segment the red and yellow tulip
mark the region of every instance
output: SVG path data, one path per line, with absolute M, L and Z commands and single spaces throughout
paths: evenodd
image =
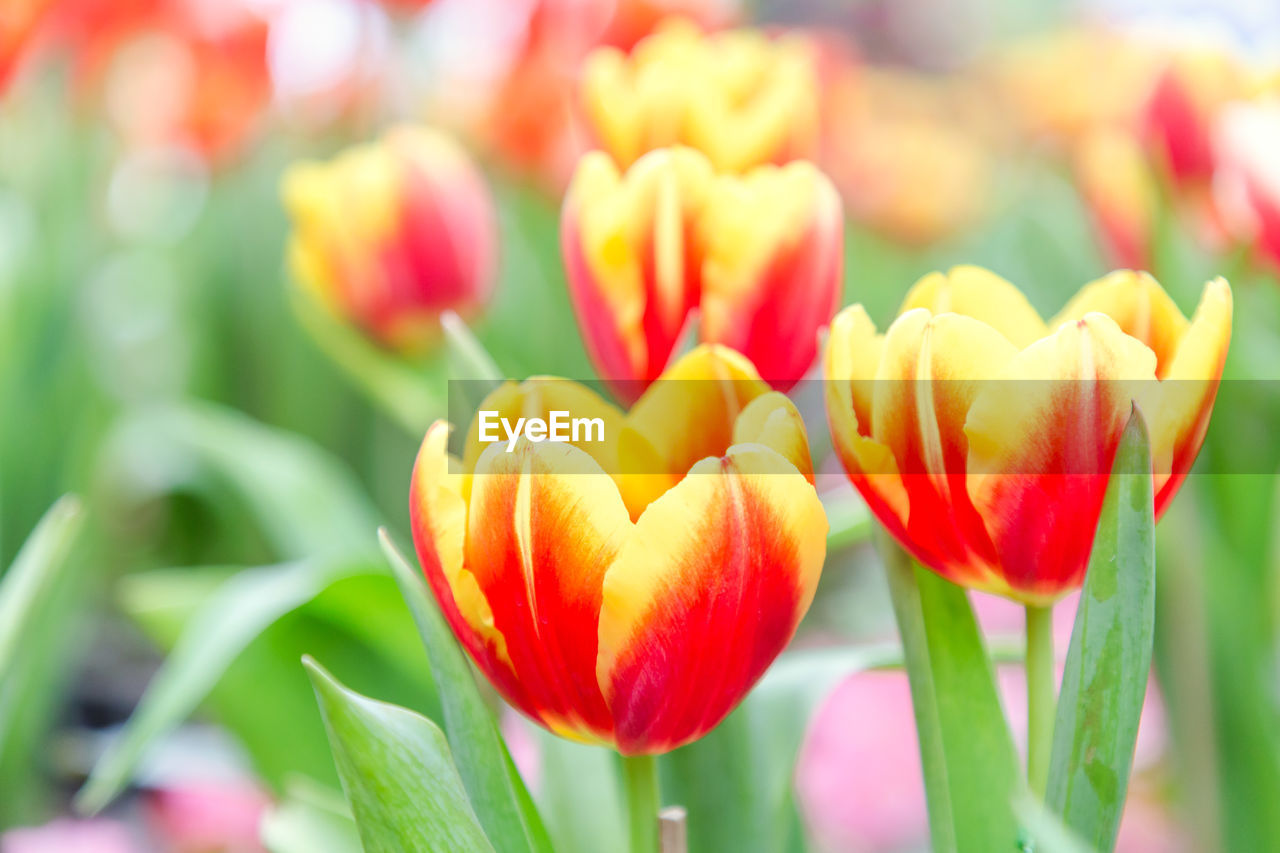
M 588 57 L 582 71 L 584 111 L 600 146 L 625 168 L 653 149 L 680 144 L 700 149 L 719 171 L 741 172 L 764 163 L 780 164 L 814 154 L 819 138 L 818 86 L 814 45 L 800 36 L 786 36 L 773 40 L 756 30 L 736 30 L 704 35 L 690 22 L 675 19 L 638 43 L 629 55 L 610 47 L 599 48 Z
M 544 417 L 558 410 L 604 422 L 603 441 L 547 442 L 483 443 L 473 421 L 463 461 L 447 455 L 448 425 L 439 421 L 428 431 L 414 468 L 410 507 L 415 546 L 429 582 L 456 636 L 495 687 L 513 705 L 552 731 L 574 739 L 612 745 L 625 754 L 659 754 L 698 738 L 727 716 L 790 639 L 812 599 L 824 557 L 827 522 L 812 481 L 807 441 L 799 414 L 785 397 L 769 390 L 744 358 L 721 347 L 701 346 L 688 354 L 626 414 L 581 385 L 547 377 L 499 387 L 479 408 L 510 417 Z
M 295 228 L 289 244 L 289 262 L 297 281 L 321 303 L 386 346 L 408 351 L 419 351 L 437 338 L 439 313 L 447 309 L 470 315 L 488 300 L 494 284 L 497 242 L 495 211 L 485 181 L 466 153 L 447 137 L 425 128 L 401 127 L 390 130 L 378 141 L 353 147 L 328 162 L 305 162 L 292 166 L 283 180 L 283 196 Z
M 570 290 L 586 345 L 601 375 L 613 384 L 619 396 L 629 400 L 664 371 L 692 310 L 698 309 L 701 341 L 723 344 L 744 354 L 781 391 L 803 377 L 816 358 L 816 334 L 835 312 L 841 288 L 843 253 L 841 204 L 833 185 L 806 161 L 757 168 L 741 176 L 716 173 L 708 159 L 693 148 L 671 148 L 651 152 L 622 174 L 605 153 L 593 152 L 582 159 L 565 201 L 562 219 L 562 247 Z
M 897 319 L 880 335 L 860 305 L 846 309 L 834 319 L 824 361 L 828 415 L 835 447 L 851 479 L 883 526 L 922 563 L 956 583 L 1041 606 L 1080 586 L 1087 563 L 1114 453 L 1135 399 L 1147 418 L 1151 430 L 1156 517 L 1168 506 L 1194 460 L 1205 433 L 1229 343 L 1232 311 L 1231 290 L 1221 278 L 1207 283 L 1193 319 L 1186 319 L 1154 279 L 1145 274 L 1121 270 L 1087 286 L 1048 324 L 1013 285 L 984 269 L 960 267 L 925 277 L 909 293 Z

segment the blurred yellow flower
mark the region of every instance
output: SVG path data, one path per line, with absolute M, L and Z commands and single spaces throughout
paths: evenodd
M 640 41 L 630 54 L 605 46 L 589 54 L 583 69 L 584 110 L 600 144 L 625 168 L 652 149 L 681 143 L 703 151 L 719 171 L 739 172 L 764 163 L 783 163 L 813 154 L 819 135 L 818 83 L 813 45 L 801 36 L 785 36 L 773 40 L 757 30 L 744 29 L 704 35 L 691 23 L 678 19 L 665 23 L 654 34 Z
M 844 197 L 850 217 L 904 244 L 921 245 L 940 240 L 975 222 L 983 211 L 991 175 L 989 124 L 965 86 L 901 72 L 864 68 L 846 71 L 829 89 L 825 99 L 826 133 L 823 163 Z

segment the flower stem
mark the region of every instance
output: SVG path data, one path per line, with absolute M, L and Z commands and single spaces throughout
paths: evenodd
M 1046 791 L 1055 715 L 1054 662 L 1052 627 L 1052 605 L 1041 607 L 1027 605 L 1026 610 L 1026 664 L 1028 735 L 1027 772 L 1029 785 L 1036 796 L 1042 799 Z
M 660 805 L 657 759 L 651 755 L 622 756 L 629 825 L 630 853 L 658 853 L 658 812 Z

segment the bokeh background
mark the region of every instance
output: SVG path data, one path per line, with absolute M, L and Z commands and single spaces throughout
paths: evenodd
M 472 327 L 504 373 L 594 379 L 568 300 L 559 251 L 559 202 L 577 156 L 593 145 L 577 94 L 582 60 L 600 44 L 629 49 L 672 12 L 710 30 L 749 25 L 811 38 L 820 81 L 819 165 L 838 183 L 847 211 L 844 303 L 861 301 L 882 328 L 919 275 L 961 263 L 983 264 L 1019 285 L 1048 317 L 1083 284 L 1118 266 L 1150 269 L 1189 314 L 1205 280 L 1221 273 L 1234 285 L 1237 321 L 1225 384 L 1197 471 L 1160 527 L 1156 666 L 1119 848 L 1127 851 L 1280 850 L 1280 725 L 1275 623 L 1280 607 L 1273 528 L 1280 412 L 1268 381 L 1280 375 L 1280 5 L 1269 2 L 894 0 L 0 0 L 0 566 L 8 566 L 42 515 L 65 492 L 81 495 L 87 519 L 68 565 L 0 683 L 0 851 L 352 850 L 327 742 L 299 656 L 311 652 L 355 690 L 430 712 L 439 708 L 424 656 L 395 584 L 374 563 L 376 525 L 406 532 L 408 473 L 429 412 L 443 416 L 447 359 L 440 348 L 412 358 L 386 352 L 303 305 L 285 267 L 288 224 L 279 183 L 290 162 L 331 155 L 401 122 L 426 123 L 456 136 L 480 163 L 499 213 L 498 284 Z M 856 672 L 846 649 L 893 640 L 893 623 L 879 569 L 865 544 L 837 542 L 797 646 L 826 653 L 808 705 L 789 722 L 801 747 L 794 774 L 795 844 L 830 851 L 924 850 L 928 837 L 906 678 L 895 670 Z M 565 768 L 595 765 L 511 717 L 507 734 L 565 849 L 576 849 L 566 814 L 591 810 L 556 785 Z M 77 816 L 71 800 L 89 775 L 128 781 L 126 794 L 94 819 Z M 993 649 L 1022 630 L 1017 607 L 977 596 Z M 710 802 L 692 831 L 695 849 L 724 850 L 735 830 Z M 1023 688 L 1016 665 L 1001 674 L 1011 720 L 1022 719 Z M 1059 607 L 1064 651 L 1072 607 Z M 830 505 L 860 512 L 842 493 Z

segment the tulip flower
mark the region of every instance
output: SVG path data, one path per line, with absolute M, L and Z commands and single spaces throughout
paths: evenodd
M 835 447 L 850 477 L 882 525 L 920 562 L 957 584 L 998 593 L 1040 608 L 1081 585 L 1115 451 L 1135 398 L 1147 418 L 1151 434 L 1156 516 L 1166 509 L 1195 458 L 1206 431 L 1230 337 L 1232 302 L 1229 286 L 1221 278 L 1207 283 L 1193 319 L 1187 320 L 1153 278 L 1145 274 L 1121 270 L 1087 286 L 1047 325 L 1013 285 L 984 269 L 962 267 L 924 277 L 909 293 L 898 317 L 881 336 L 860 305 L 847 308 L 834 319 L 825 356 L 827 410 Z
M 1215 142 L 1217 169 L 1214 178 L 1214 198 L 1227 229 L 1235 239 L 1253 247 L 1276 267 L 1280 269 L 1280 161 L 1276 153 L 1280 148 L 1280 97 L 1231 105 L 1224 110 L 1215 130 Z
M 291 167 L 283 180 L 283 196 L 295 228 L 289 244 L 289 261 L 297 281 L 320 302 L 386 346 L 407 351 L 419 351 L 437 338 L 439 314 L 448 308 L 469 315 L 488 300 L 494 284 L 497 236 L 494 207 L 484 180 L 464 151 L 448 138 L 425 128 L 400 127 L 387 132 L 379 141 L 354 147 L 326 163 L 305 162 Z
M 684 143 L 703 151 L 719 171 L 743 171 L 764 163 L 781 164 L 814 153 L 819 133 L 817 73 L 813 45 L 796 35 L 773 40 L 754 30 L 738 30 L 705 35 L 689 22 L 676 19 L 638 43 L 629 55 L 607 46 L 591 53 L 583 68 L 583 103 L 599 144 L 625 168 L 653 149 Z
M 651 152 L 622 174 L 604 153 L 594 152 L 582 160 L 565 201 L 562 219 L 562 248 L 570 291 L 589 354 L 621 399 L 629 400 L 664 371 L 693 309 L 698 309 L 702 341 L 723 344 L 744 354 L 781 391 L 800 380 L 816 358 L 816 334 L 837 308 L 842 278 L 842 215 L 839 197 L 828 180 L 808 162 L 760 167 L 741 176 L 716 174 L 707 158 L 692 148 L 673 148 Z
M 439 421 L 428 430 L 414 467 L 410 507 L 415 546 L 430 585 L 457 638 L 504 698 L 539 724 L 567 738 L 611 745 L 626 756 L 663 753 L 704 735 L 731 711 L 790 639 L 812 599 L 825 553 L 826 519 L 814 487 L 805 432 L 797 411 L 783 395 L 770 391 L 746 360 L 725 348 L 703 345 L 685 356 L 625 414 L 575 382 L 544 378 L 499 387 L 479 408 L 506 417 L 545 417 L 558 410 L 604 422 L 603 440 L 495 442 L 484 442 L 478 421 L 471 424 L 462 461 L 447 456 L 448 425 Z

